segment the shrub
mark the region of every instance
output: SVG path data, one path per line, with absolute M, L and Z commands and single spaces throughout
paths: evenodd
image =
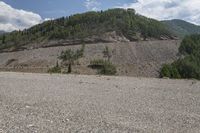
M 112 56 L 111 52 L 108 46 L 106 46 L 103 52 L 105 59 L 106 57 L 109 62 Z
M 161 77 L 177 78 L 181 78 L 181 77 L 175 65 L 167 65 L 165 64 L 161 70 Z
M 90 61 L 90 67 L 92 67 L 94 69 L 98 69 L 102 68 L 103 64 L 104 65 L 106 61 L 102 59 L 96 59 L 98 60 L 94 60 Z
M 115 75 L 117 72 L 116 66 L 109 61 L 100 59 L 98 60 L 94 60 L 90 62 L 90 67 L 94 69 L 98 69 L 98 74 L 107 75 Z
M 61 68 L 62 67 L 56 66 L 54 67 L 53 67 L 48 70 L 48 73 L 61 73 Z
M 99 74 L 108 75 L 115 75 L 117 72 L 116 67 L 111 63 L 103 65 L 102 69 L 100 69 Z
M 65 50 L 67 51 L 62 51 L 60 56 L 58 58 L 62 60 L 63 62 L 67 62 L 68 66 L 68 73 L 71 73 L 72 71 L 72 66 L 74 63 L 74 62 L 78 60 L 78 59 L 83 57 L 85 45 L 82 45 L 82 48 L 75 51 L 70 50 L 72 49 Z
M 161 71 L 160 76 L 163 77 L 171 77 L 170 74 L 171 76 L 170 71 L 170 65 L 165 64 L 162 68 Z
M 179 60 L 174 63 L 176 63 L 176 67 L 178 70 L 182 78 L 191 78 L 200 79 L 200 63 L 197 57 L 191 55 L 189 56 L 188 56 L 183 59 Z
M 184 58 L 180 59 L 169 65 L 164 65 L 162 68 L 160 73 L 161 77 L 178 78 L 192 78 L 199 79 L 200 81 L 200 35 L 193 35 L 189 36 L 186 36 L 183 40 L 179 49 L 179 52 L 184 55 Z

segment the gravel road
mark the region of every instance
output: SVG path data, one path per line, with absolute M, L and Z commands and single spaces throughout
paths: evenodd
M 78 132 L 85 133 L 89 132 L 100 133 L 108 133 L 112 132 L 117 133 L 132 133 L 136 132 L 155 133 L 200 133 L 200 82 L 193 80 L 177 80 L 145 78 L 119 77 L 112 77 L 76 75 L 61 75 L 39 74 L 17 73 L 12 73 L 0 72 L 0 133 L 31 133 L 35 132 L 42 133 L 65 133 Z

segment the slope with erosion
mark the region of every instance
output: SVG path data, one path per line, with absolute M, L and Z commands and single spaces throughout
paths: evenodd
M 159 77 L 159 71 L 162 65 L 163 64 L 172 62 L 178 58 L 178 54 L 179 40 L 156 40 L 152 41 L 127 42 L 102 43 L 85 44 L 84 57 L 78 61 L 80 62 L 75 65 L 73 73 L 88 74 L 94 74 L 97 72 L 88 67 L 91 60 L 98 59 L 103 59 L 103 51 L 107 45 L 112 52 L 112 56 L 111 60 L 117 67 L 118 71 L 118 75 L 134 76 L 155 77 Z M 21 51 L 0 53 L 0 61 L 1 59 L 0 66 L 1 70 L 23 71 L 30 72 L 46 72 L 51 67 L 55 66 L 59 55 L 63 50 L 70 49 L 74 50 L 79 48 L 83 45 L 70 45 L 68 46 L 63 46 L 42 48 L 25 50 Z
M 89 12 L 81 14 L 77 14 L 67 17 L 60 18 L 55 20 L 51 20 L 22 31 L 16 31 L 0 36 L 0 64 L 1 70 L 23 71 L 36 72 L 47 72 L 48 69 L 56 64 L 58 57 L 62 50 L 69 49 L 76 49 L 80 47 L 84 44 L 86 45 L 84 56 L 77 65 L 75 65 L 74 73 L 90 74 L 94 74 L 97 72 L 89 68 L 88 66 L 91 60 L 104 58 L 102 53 L 107 45 L 112 52 L 112 57 L 111 61 L 117 66 L 118 71 L 118 75 L 138 76 L 157 77 L 159 76 L 159 70 L 162 64 L 165 63 L 171 62 L 177 58 L 179 42 L 174 35 L 167 28 L 165 24 L 156 20 L 145 17 L 135 13 L 135 10 L 131 9 L 110 9 L 110 10 L 98 12 Z

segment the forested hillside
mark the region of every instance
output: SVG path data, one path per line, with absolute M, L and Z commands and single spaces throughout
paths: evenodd
M 175 34 L 182 38 L 186 35 L 196 34 L 200 34 L 200 26 L 198 26 L 194 24 L 181 20 L 175 19 L 176 20 L 171 20 L 163 21 L 163 23 L 167 25 L 169 30 Z
M 136 14 L 134 9 L 129 9 L 127 10 L 123 9 L 109 9 L 111 10 L 96 12 L 88 12 L 81 14 L 76 14 L 71 16 L 59 18 L 59 19 L 47 21 L 41 24 L 34 26 L 29 29 L 26 29 L 22 31 L 15 31 L 11 33 L 0 36 L 0 50 L 7 49 L 14 49 L 12 50 L 18 49 L 28 44 L 32 43 L 36 43 L 47 42 L 50 40 L 74 40 L 78 39 L 84 41 L 84 39 L 94 36 L 98 36 L 106 33 L 115 31 L 119 36 L 123 36 L 127 38 L 127 39 L 131 41 L 140 40 L 145 40 L 149 38 L 160 39 L 171 39 L 174 37 L 170 31 L 166 27 L 164 24 L 156 20 L 152 19 Z
M 196 34 L 195 35 L 187 36 L 184 38 L 179 49 L 180 55 L 181 53 L 183 57 L 173 63 L 168 65 L 164 65 L 161 71 L 161 75 L 162 77 L 179 78 L 191 78 L 200 79 L 200 35 Z

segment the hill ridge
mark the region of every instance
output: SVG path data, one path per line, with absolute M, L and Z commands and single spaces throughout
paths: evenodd
M 88 38 L 93 40 L 88 40 L 93 42 L 100 41 L 113 41 L 113 32 L 115 32 L 114 41 L 120 38 L 124 41 L 125 40 L 133 41 L 153 39 L 174 39 L 174 35 L 168 30 L 164 24 L 154 19 L 152 19 L 136 14 L 134 9 L 120 9 L 111 9 L 104 11 L 96 12 L 92 11 L 80 14 L 76 14 L 71 16 L 59 18 L 60 19 L 50 20 L 45 22 L 24 30 L 22 31 L 16 31 L 6 34 L 4 42 L 0 41 L 0 46 L 0 50 L 12 50 L 23 49 L 29 47 L 29 48 L 37 45 L 41 47 L 46 44 L 51 40 L 65 40 L 69 41 L 69 43 L 73 44 L 73 41 L 79 39 L 79 43 L 83 43 L 87 42 Z M 108 33 L 110 35 L 106 37 L 111 37 L 111 40 L 103 40 Z M 4 38 L 0 35 L 0 40 L 2 40 Z
M 162 21 L 163 23 L 167 25 L 169 30 L 175 34 L 182 38 L 187 35 L 196 34 L 200 34 L 200 26 L 186 21 L 179 19 L 171 19 L 173 20 L 168 20 Z

